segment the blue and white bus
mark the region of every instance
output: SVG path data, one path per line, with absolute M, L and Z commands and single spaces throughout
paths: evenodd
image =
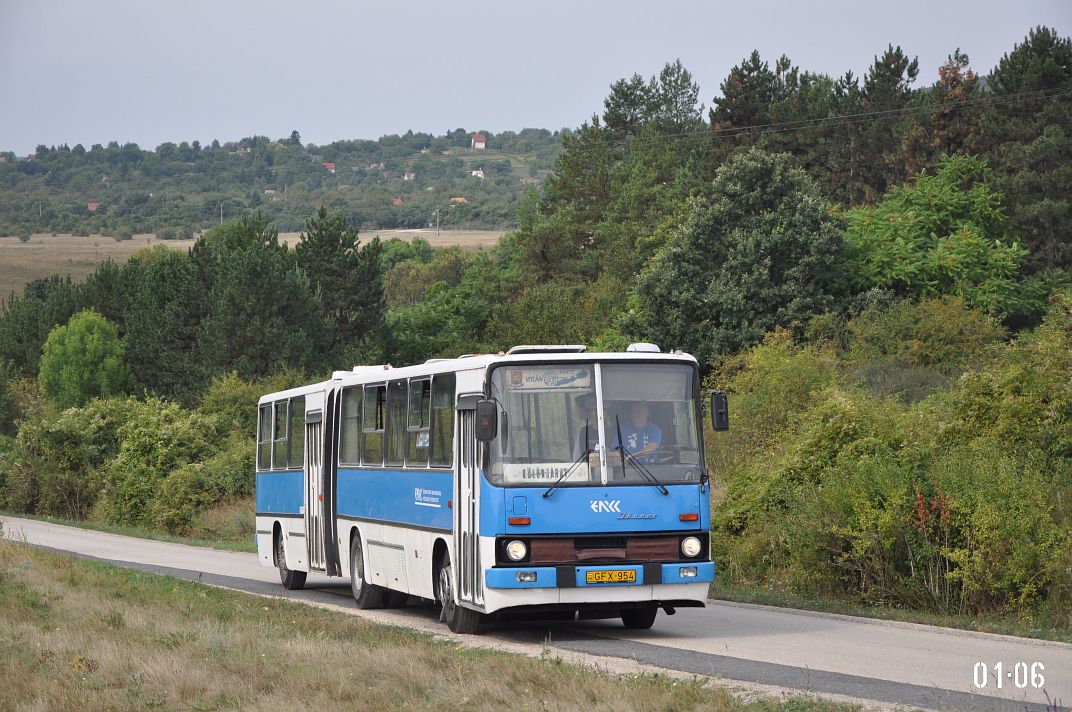
M 442 617 L 453 632 L 473 633 L 482 620 L 549 615 L 559 618 L 619 618 L 630 628 L 650 628 L 660 608 L 671 615 L 678 607 L 703 607 L 715 570 L 709 554 L 709 480 L 705 469 L 698 364 L 688 353 L 662 353 L 652 344 L 635 344 L 625 353 L 587 353 L 583 346 L 521 346 L 499 354 L 433 360 L 411 367 L 365 366 L 335 373 L 331 380 L 263 396 L 259 402 L 256 486 L 257 546 L 262 565 L 278 568 L 284 588 L 302 588 L 308 572 L 349 577 L 358 607 L 396 606 L 412 595 L 441 604 Z M 716 429 L 723 429 L 726 415 L 724 396 L 713 395 Z

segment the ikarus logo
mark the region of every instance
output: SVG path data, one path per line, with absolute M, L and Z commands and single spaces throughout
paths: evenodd
M 604 512 L 611 513 L 620 513 L 621 500 L 592 500 L 590 503 L 590 507 L 594 513 Z

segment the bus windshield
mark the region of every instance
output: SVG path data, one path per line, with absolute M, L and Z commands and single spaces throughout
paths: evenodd
M 652 478 L 663 485 L 699 482 L 702 468 L 695 369 L 687 364 L 625 363 L 502 366 L 493 371 L 491 393 L 501 406 L 498 436 L 489 444 L 490 456 L 486 473 L 491 483 L 502 486 L 548 486 L 561 479 L 559 486 L 610 485 L 652 485 Z

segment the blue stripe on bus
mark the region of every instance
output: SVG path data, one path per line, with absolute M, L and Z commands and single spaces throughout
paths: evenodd
M 256 512 L 266 514 L 300 514 L 304 503 L 304 471 L 293 471 L 263 472 L 256 473 Z
M 337 501 L 337 515 L 369 519 L 446 530 L 453 530 L 452 509 L 447 506 L 453 499 L 453 473 L 449 471 L 390 470 L 343 469 L 338 470 Z
M 701 492 L 698 484 L 668 486 L 669 495 L 665 495 L 654 486 L 627 486 L 561 487 L 545 498 L 543 494 L 548 487 L 495 487 L 482 477 L 480 534 L 484 536 L 504 534 L 524 535 L 529 534 L 598 533 L 666 531 L 707 531 L 710 526 L 710 506 L 707 492 Z M 527 525 L 510 525 L 507 518 L 521 515 L 521 507 L 531 522 Z M 696 521 L 680 521 L 681 514 L 696 514 Z

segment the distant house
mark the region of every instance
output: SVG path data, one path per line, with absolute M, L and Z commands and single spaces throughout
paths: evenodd
M 482 134 L 476 134 L 472 137 L 471 144 L 471 148 L 474 150 L 486 150 L 486 136 Z
M 336 164 L 333 162 L 326 162 L 321 164 L 329 173 L 334 174 L 336 173 Z
M 7 161 L 7 156 L 2 154 L 0 154 L 0 163 L 6 163 Z
M 402 199 L 397 197 L 391 199 L 391 205 L 394 206 L 401 206 L 403 203 Z
M 96 212 L 100 206 L 99 202 L 91 201 L 86 203 L 87 211 L 92 212 Z
M 471 170 L 471 176 L 481 179 L 485 179 L 485 175 L 482 169 Z
M 370 163 L 367 168 L 367 170 L 384 170 L 386 164 L 382 163 Z
M 403 176 L 403 181 L 412 181 L 416 179 L 416 172 L 406 171 Z
M 264 191 L 264 195 L 274 195 L 277 191 L 273 189 L 265 189 Z
M 468 202 L 466 198 L 462 197 L 451 197 L 450 200 L 453 203 L 466 203 Z

